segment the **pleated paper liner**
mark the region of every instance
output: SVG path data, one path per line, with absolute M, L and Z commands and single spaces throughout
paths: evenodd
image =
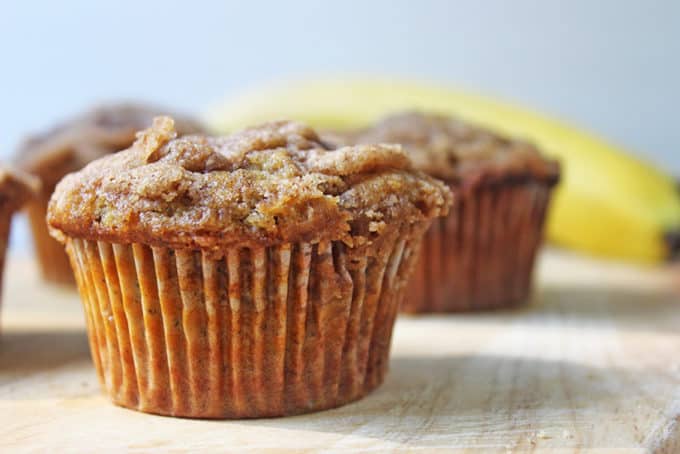
M 146 412 L 177 416 L 211 418 L 245 418 L 289 415 L 331 408 L 360 398 L 380 384 L 386 373 L 393 324 L 423 230 L 416 234 L 385 233 L 369 247 L 354 250 L 339 242 L 285 244 L 273 247 L 230 249 L 220 258 L 205 252 L 69 239 L 67 245 L 85 309 L 91 350 L 100 381 L 116 404 Z
M 535 183 L 515 183 L 492 186 L 481 186 L 469 192 L 459 193 L 448 217 L 435 220 L 423 239 L 421 252 L 402 307 L 403 312 L 410 313 L 450 312 L 509 308 L 525 302 L 530 295 L 533 267 L 537 251 L 542 241 L 544 222 L 551 192 L 551 184 Z
M 3 277 L 5 269 L 5 261 L 7 252 L 11 223 L 12 211 L 5 207 L 4 208 L 0 202 L 0 304 L 2 301 Z
M 46 194 L 42 193 L 29 202 L 26 206 L 35 248 L 40 266 L 42 277 L 49 282 L 62 285 L 75 285 L 73 273 L 69 264 L 69 260 L 62 245 L 50 236 L 47 225 L 45 221 L 50 194 Z

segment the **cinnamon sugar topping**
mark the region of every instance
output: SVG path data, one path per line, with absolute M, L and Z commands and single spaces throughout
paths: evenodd
M 339 134 L 333 136 L 336 141 L 351 143 L 398 143 L 404 146 L 417 169 L 452 183 L 473 180 L 497 181 L 509 178 L 530 177 L 555 182 L 560 174 L 557 163 L 542 156 L 535 146 L 527 142 L 503 137 L 490 131 L 447 116 L 414 112 L 405 112 L 386 117 L 370 128 L 345 135 Z
M 48 221 L 56 234 L 126 243 L 137 242 L 195 248 L 222 248 L 233 245 L 266 244 L 299 241 L 343 240 L 348 244 L 365 241 L 379 234 L 383 223 L 413 223 L 446 214 L 452 195 L 443 184 L 412 169 L 409 160 L 398 145 L 362 145 L 335 149 L 322 141 L 312 129 L 299 123 L 282 121 L 266 124 L 225 137 L 187 136 L 177 137 L 171 118 L 162 117 L 154 120 L 153 127 L 138 134 L 138 139 L 130 149 L 95 161 L 79 172 L 68 176 L 58 185 L 50 203 Z

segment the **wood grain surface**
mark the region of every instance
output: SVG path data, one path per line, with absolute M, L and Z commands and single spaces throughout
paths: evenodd
M 30 260 L 12 257 L 8 266 L 2 313 L 2 336 L 0 342 L 0 451 L 4 452 L 213 451 L 228 452 L 273 451 L 370 451 L 601 452 L 680 452 L 680 269 L 642 269 L 594 262 L 551 251 L 541 257 L 535 295 L 530 305 L 522 310 L 451 316 L 401 317 L 396 327 L 390 373 L 385 384 L 365 399 L 338 409 L 291 418 L 238 421 L 203 421 L 151 416 L 112 406 L 101 392 L 90 360 L 80 303 L 74 292 L 42 285 Z

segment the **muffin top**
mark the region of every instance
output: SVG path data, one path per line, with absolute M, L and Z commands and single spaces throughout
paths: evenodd
M 114 103 L 97 107 L 74 117 L 44 133 L 30 137 L 21 145 L 15 159 L 16 165 L 25 171 L 40 177 L 44 189 L 51 192 L 54 186 L 65 174 L 78 170 L 88 163 L 105 155 L 127 148 L 134 142 L 136 132 L 150 126 L 154 117 L 166 112 L 163 108 L 130 103 Z M 177 122 L 177 129 L 182 133 L 195 133 L 203 131 L 198 123 L 188 118 L 180 118 Z
M 130 149 L 96 160 L 78 172 L 67 176 L 58 185 L 49 204 L 48 221 L 54 236 L 62 240 L 67 236 L 123 243 L 134 242 L 183 248 L 217 249 L 233 246 L 258 246 L 303 241 L 341 240 L 352 247 L 364 243 L 388 227 L 421 222 L 447 213 L 452 197 L 445 185 L 411 168 L 411 163 L 399 145 L 363 145 L 334 148 L 323 142 L 312 129 L 299 123 L 283 121 L 265 124 L 226 137 L 178 136 L 172 118 L 158 117 L 152 127 L 140 133 Z
M 557 162 L 547 159 L 540 154 L 536 147 L 529 143 L 502 137 L 488 130 L 468 124 L 457 119 L 441 115 L 415 112 L 405 112 L 386 117 L 371 127 L 344 136 L 336 133 L 329 135 L 330 141 L 337 143 L 398 143 L 403 145 L 416 168 L 453 184 L 473 185 L 482 182 L 496 182 L 530 177 L 553 183 L 557 182 L 559 175 L 559 167 Z
M 11 211 L 17 210 L 31 197 L 39 191 L 40 183 L 38 179 L 23 172 L 5 167 L 0 167 L 0 210 L 6 213 L 7 207 Z

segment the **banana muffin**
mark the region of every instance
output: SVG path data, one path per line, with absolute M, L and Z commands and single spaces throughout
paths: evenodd
M 37 194 L 39 189 L 39 181 L 34 177 L 15 170 L 0 166 L 0 296 L 1 296 L 5 257 L 7 249 L 10 231 L 12 217 L 15 211 L 19 210 L 29 199 Z
M 415 168 L 444 181 L 454 192 L 455 202 L 448 216 L 434 222 L 424 238 L 421 255 L 402 307 L 403 311 L 412 313 L 464 311 L 510 307 L 526 301 L 530 293 L 533 264 L 542 239 L 544 222 L 552 190 L 559 178 L 559 167 L 557 163 L 544 157 L 532 144 L 499 136 L 491 131 L 446 116 L 409 112 L 387 117 L 367 129 L 344 135 L 333 134 L 330 141 L 354 144 L 369 143 L 398 143 L 404 146 Z
M 89 162 L 103 156 L 129 147 L 135 139 L 135 132 L 150 126 L 154 117 L 168 112 L 161 108 L 129 103 L 115 103 L 101 106 L 76 116 L 46 132 L 29 138 L 21 145 L 15 159 L 15 164 L 24 171 L 38 177 L 42 184 L 41 193 L 28 204 L 27 209 L 36 251 L 41 267 L 43 277 L 49 282 L 63 284 L 74 284 L 73 275 L 62 246 L 50 237 L 45 221 L 48 201 L 58 181 L 66 174 L 80 169 Z M 178 130 L 182 133 L 194 133 L 202 130 L 198 123 L 189 118 L 181 118 L 177 123 Z
M 129 149 L 98 160 L 61 180 L 49 204 L 48 220 L 53 236 L 64 244 L 72 262 L 86 314 L 92 354 L 101 382 L 116 404 L 147 412 L 185 417 L 240 418 L 289 415 L 335 407 L 360 398 L 381 383 L 386 372 L 393 323 L 423 235 L 434 217 L 446 215 L 452 196 L 445 184 L 412 169 L 410 162 L 398 144 L 330 148 L 307 126 L 290 122 L 269 123 L 225 137 L 177 136 L 172 119 L 162 116 Z

